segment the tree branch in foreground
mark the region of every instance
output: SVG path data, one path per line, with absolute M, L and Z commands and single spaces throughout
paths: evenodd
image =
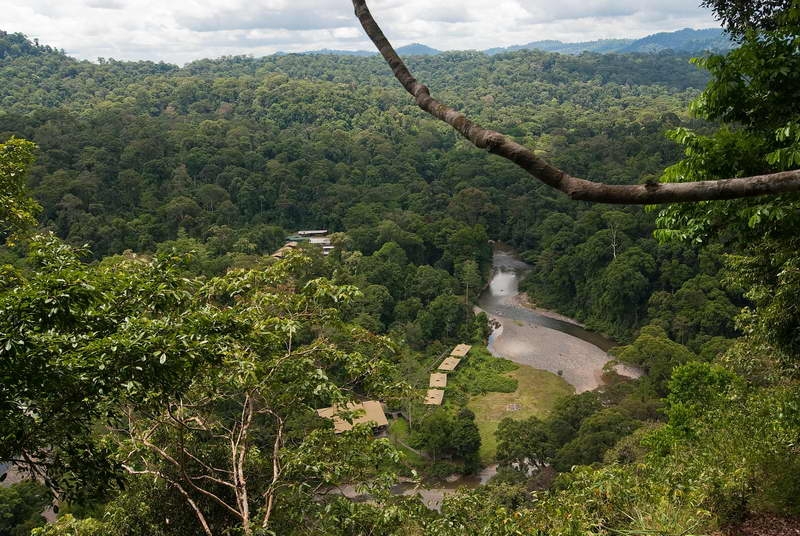
M 477 147 L 512 161 L 542 182 L 564 193 L 574 200 L 619 204 L 650 204 L 692 202 L 741 198 L 795 192 L 800 192 L 800 169 L 764 175 L 739 178 L 679 183 L 650 183 L 634 185 L 612 185 L 574 177 L 550 164 L 537 156 L 530 150 L 498 132 L 482 128 L 464 115 L 431 97 L 429 89 L 415 79 L 387 39 L 371 14 L 365 0 L 353 0 L 356 15 L 365 31 L 389 65 L 395 76 L 403 86 L 416 100 L 417 105 L 431 115 L 449 124 Z

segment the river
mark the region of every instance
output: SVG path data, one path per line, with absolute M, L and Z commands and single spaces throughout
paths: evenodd
M 558 374 L 574 387 L 577 393 L 593 390 L 601 386 L 604 366 L 612 359 L 607 352 L 615 343 L 599 334 L 585 329 L 578 322 L 553 312 L 530 307 L 519 291 L 519 280 L 532 268 L 507 250 L 497 249 L 493 257 L 493 273 L 489 285 L 479 298 L 479 309 L 485 311 L 496 328 L 490 337 L 488 347 L 492 354 L 519 363 Z M 617 372 L 627 377 L 637 377 L 641 375 L 640 371 L 626 365 L 616 365 Z

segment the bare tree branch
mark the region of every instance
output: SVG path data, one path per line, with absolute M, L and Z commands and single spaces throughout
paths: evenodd
M 397 79 L 415 99 L 418 106 L 431 115 L 447 123 L 476 146 L 513 162 L 539 180 L 576 200 L 618 204 L 650 204 L 692 202 L 741 198 L 796 192 L 800 192 L 800 170 L 796 170 L 750 177 L 679 183 L 650 183 L 634 185 L 619 185 L 607 184 L 574 177 L 550 164 L 536 155 L 530 150 L 498 132 L 482 128 L 464 115 L 431 97 L 429 89 L 415 79 L 387 39 L 369 11 L 365 0 L 353 0 L 356 15 L 365 31 L 389 65 Z
M 283 421 L 276 413 L 269 411 L 275 418 L 277 426 L 276 435 L 273 447 L 272 458 L 273 463 L 272 480 L 267 490 L 264 494 L 266 501 L 266 505 L 264 517 L 262 523 L 262 528 L 268 528 L 274 505 L 276 490 L 279 484 L 282 470 L 280 462 L 280 452 L 283 442 Z
M 243 525 L 243 532 L 247 536 L 253 533 L 250 524 L 250 518 L 248 492 L 245 470 L 245 463 L 249 450 L 247 444 L 249 431 L 252 421 L 254 410 L 254 403 L 252 393 L 248 390 L 245 394 L 245 396 L 240 423 L 240 430 L 235 440 L 232 444 L 232 466 L 235 486 L 234 486 L 238 509 L 241 513 Z
M 172 465 L 179 471 L 191 488 L 204 495 L 210 498 L 220 505 L 239 519 L 243 519 L 243 513 L 229 505 L 227 502 L 216 494 L 196 484 L 193 479 L 188 474 L 184 465 L 179 462 L 173 457 L 169 455 L 166 451 L 146 439 L 138 439 L 138 441 Z
M 150 474 L 159 477 L 171 485 L 183 495 L 194 512 L 206 535 L 212 536 L 212 532 L 202 512 L 196 503 L 185 489 L 177 482 L 168 477 L 163 472 L 152 470 L 137 470 L 132 467 L 124 464 L 123 467 L 129 474 Z

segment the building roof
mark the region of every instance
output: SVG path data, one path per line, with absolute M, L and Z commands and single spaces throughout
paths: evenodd
M 349 403 L 343 410 L 335 406 L 318 409 L 317 412 L 319 416 L 333 421 L 335 434 L 350 430 L 358 424 L 372 423 L 373 427 L 377 427 L 388 426 L 388 421 L 384 413 L 381 403 L 377 401 L 367 401 L 360 403 Z M 352 419 L 352 424 L 339 417 L 338 414 L 345 411 L 353 412 Z
M 443 401 L 444 394 L 444 390 L 434 389 L 429 389 L 426 394 L 424 404 L 429 405 L 441 405 Z
M 328 234 L 328 230 L 301 230 L 296 233 L 301 236 L 323 235 Z
M 465 357 L 470 350 L 472 346 L 465 344 L 459 344 L 452 350 L 450 355 L 456 357 L 460 358 Z
M 445 388 L 447 384 L 447 374 L 443 373 L 432 373 L 430 376 L 429 387 L 434 388 Z
M 443 362 L 439 365 L 438 370 L 445 371 L 453 371 L 457 367 L 461 360 L 457 358 L 451 356 L 446 358 L 445 358 Z

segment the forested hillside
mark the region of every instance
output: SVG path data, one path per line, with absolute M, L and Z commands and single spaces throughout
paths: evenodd
M 645 313 L 647 298 L 654 290 L 673 292 L 698 271 L 693 252 L 675 269 L 675 255 L 658 253 L 649 234 L 652 220 L 637 210 L 605 217 L 606 208 L 574 205 L 542 189 L 511 166 L 469 149 L 454 135 L 427 119 L 394 88 L 380 59 L 324 56 L 288 56 L 197 61 L 183 68 L 145 63 L 77 62 L 54 51 L 29 45 L 26 54 L 3 61 L 2 73 L 5 84 L 0 132 L 36 141 L 41 151 L 29 178 L 33 194 L 43 204 L 42 224 L 75 245 L 87 244 L 96 258 L 125 251 L 153 252 L 179 237 L 209 256 L 206 273 L 220 273 L 225 267 L 278 248 L 286 230 L 307 227 L 346 231 L 355 248 L 368 256 L 386 242 L 388 229 L 396 229 L 406 238 L 395 238 L 412 261 L 453 271 L 453 254 L 435 236 L 481 225 L 485 235 L 542 256 L 540 278 L 570 276 L 550 267 L 566 250 L 578 280 L 626 276 L 596 269 L 607 264 L 614 252 L 601 235 L 614 226 L 615 241 L 644 241 L 618 263 L 620 268 L 642 272 L 645 279 L 633 298 L 621 296 L 593 309 L 579 289 L 565 289 L 548 280 L 539 299 L 617 336 L 626 337 Z M 685 57 L 672 55 L 644 56 L 585 55 L 574 57 L 524 51 L 495 57 L 465 53 L 415 58 L 414 67 L 449 99 L 477 113 L 485 122 L 511 133 L 577 174 L 620 183 L 652 178 L 680 155 L 677 147 L 663 136 L 667 128 L 696 125 L 683 110 L 708 77 Z M 593 238 L 598 250 L 575 262 L 571 250 Z M 559 235 L 557 251 L 551 251 L 552 238 L 566 225 L 571 235 Z M 569 223 L 580 218 L 587 222 L 578 228 Z
M 17 34 L 0 33 L 0 233 L 0 361 L 0 462 L 12 463 L 40 482 L 0 489 L 0 533 L 48 535 L 311 534 L 499 534 L 705 534 L 753 523 L 791 526 L 800 511 L 800 394 L 798 387 L 797 195 L 658 207 L 654 210 L 572 202 L 504 160 L 479 151 L 414 106 L 379 57 L 291 55 L 200 60 L 181 67 L 153 62 L 78 61 Z M 797 11 L 789 8 L 780 18 L 729 26 L 742 48 L 693 64 L 680 54 L 450 53 L 409 58 L 410 66 L 443 100 L 519 141 L 575 175 L 610 183 L 723 178 L 791 169 L 799 165 Z M 533 266 L 522 286 L 534 303 L 570 316 L 616 340 L 615 359 L 640 368 L 644 376 L 630 381 L 606 369 L 602 389 L 575 395 L 558 375 L 545 373 L 535 388 L 554 393 L 537 411 L 500 421 L 490 439 L 476 403 L 488 394 L 516 393 L 535 373 L 487 353 L 488 317 L 472 310 L 491 273 L 492 242 L 508 244 Z M 500 465 L 490 485 L 449 495 L 438 512 L 391 492 L 399 474 L 411 480 L 473 473 L 489 460 Z M 366 424 L 341 434 L 315 410 L 380 399 L 395 417 L 388 439 L 376 439 Z M 450 377 L 442 408 L 422 405 L 430 371 L 460 341 L 474 346 Z M 331 254 L 304 245 L 281 260 L 269 255 L 302 228 L 330 230 Z M 43 529 L 39 509 L 59 503 L 61 519 Z M 366 503 L 344 498 L 349 487 L 369 494 Z

